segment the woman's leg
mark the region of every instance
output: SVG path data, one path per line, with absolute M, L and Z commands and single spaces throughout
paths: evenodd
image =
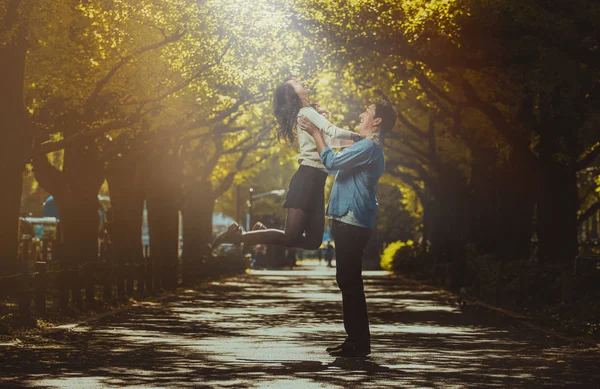
M 252 231 L 234 237 L 235 241 L 231 243 L 244 243 L 252 245 L 257 244 L 272 244 L 291 247 L 299 247 L 298 244 L 301 244 L 304 238 L 303 234 L 310 221 L 310 214 L 302 209 L 288 208 L 287 213 L 285 228 L 284 230 L 275 229 L 271 229 Z
M 297 247 L 299 247 L 310 250 L 317 250 L 321 246 L 323 237 L 325 217 L 324 208 L 320 208 L 322 212 L 316 212 L 310 213 L 310 217 L 309 222 L 304 235 L 302 245 Z
M 310 249 L 315 249 L 320 246 L 324 227 L 324 215 L 321 213 L 308 212 L 304 210 L 295 208 L 288 208 L 286 221 L 285 230 L 271 229 L 251 231 L 238 235 L 234 235 L 218 243 L 244 243 L 252 245 L 259 244 L 272 244 L 290 247 L 296 247 Z

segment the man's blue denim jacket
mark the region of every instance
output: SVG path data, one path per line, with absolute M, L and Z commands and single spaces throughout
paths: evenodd
M 337 171 L 327 210 L 327 216 L 342 216 L 350 211 L 361 225 L 370 228 L 374 227 L 378 205 L 376 194 L 376 185 L 379 179 L 384 172 L 385 168 L 384 154 L 381 146 L 370 139 L 364 139 L 336 153 L 329 146 L 321 151 L 320 156 L 325 167 L 331 172 Z

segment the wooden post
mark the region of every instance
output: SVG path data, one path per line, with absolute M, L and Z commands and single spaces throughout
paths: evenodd
M 153 275 L 153 287 L 155 293 L 159 293 L 163 290 L 164 286 L 165 275 L 164 262 L 158 257 L 152 257 Z
M 132 258 L 127 258 L 125 265 L 126 266 L 125 287 L 125 295 L 128 297 L 132 297 L 134 293 L 133 288 L 133 282 L 135 271 L 135 263 L 134 263 Z
M 182 256 L 181 270 L 181 274 L 182 284 L 187 286 L 192 284 L 192 274 L 191 269 L 192 263 L 192 259 L 188 257 L 184 256 Z
M 103 285 L 102 296 L 102 300 L 105 304 L 109 304 L 112 300 L 112 262 L 109 256 L 107 254 L 104 261 L 102 261 L 102 281 Z
M 590 239 L 594 240 L 598 239 L 599 234 L 598 233 L 598 219 L 597 221 L 598 212 L 594 212 L 590 219 L 591 222 Z
M 72 299 L 73 305 L 79 310 L 83 310 L 83 302 L 81 290 L 81 282 L 79 269 L 77 263 L 71 263 L 70 279 Z
M 136 293 L 136 297 L 145 296 L 145 289 L 144 285 L 145 281 L 145 275 L 144 270 L 145 266 L 145 262 L 142 251 L 142 248 L 140 247 L 135 258 L 135 271 L 137 284 Z
M 125 269 L 124 258 L 122 249 L 114 250 L 113 257 L 113 270 L 115 273 L 117 285 L 117 297 L 120 301 L 125 299 L 125 281 L 124 277 Z
M 113 264 L 113 269 L 116 273 L 117 287 L 117 297 L 120 301 L 125 299 L 125 282 L 124 278 L 125 268 L 124 270 L 125 265 L 122 262 L 120 256 Z
M 146 250 L 143 250 L 143 254 L 141 260 L 142 265 L 141 270 L 143 277 L 144 293 L 145 295 L 149 295 L 151 294 L 148 273 L 149 269 L 148 258 L 144 255 L 145 251 Z
M 46 317 L 46 297 L 47 285 L 46 262 L 36 262 L 35 268 L 37 275 L 35 279 L 35 306 L 36 314 L 41 317 Z
M 46 238 L 44 238 L 41 242 L 41 261 L 43 262 L 47 262 L 48 258 L 48 248 L 49 240 Z
M 52 244 L 51 257 L 53 262 L 57 261 L 60 265 L 59 284 L 59 306 L 62 311 L 67 311 L 69 307 L 69 267 L 62 257 L 61 248 L 61 243 L 57 238 Z
M 92 262 L 88 262 L 83 270 L 84 277 L 86 285 L 85 290 L 86 288 L 86 305 L 92 308 L 95 304 L 95 300 L 94 279 L 94 273 L 96 269 L 97 259 Z
M 146 290 L 149 294 L 153 294 L 155 290 L 154 287 L 154 273 L 152 259 L 149 255 L 145 258 L 146 262 Z
M 101 253 L 102 262 L 101 263 L 101 270 L 103 286 L 103 302 L 107 304 L 111 302 L 112 298 L 112 283 L 113 275 L 112 270 L 113 262 L 113 252 L 110 246 L 105 244 Z
M 29 273 L 28 269 L 29 251 L 31 241 L 31 237 L 26 237 L 21 241 L 22 245 L 22 254 L 20 266 L 21 274 L 20 280 L 21 286 L 19 296 L 19 307 L 20 317 L 23 322 L 28 322 L 31 318 L 31 298 L 29 286 Z

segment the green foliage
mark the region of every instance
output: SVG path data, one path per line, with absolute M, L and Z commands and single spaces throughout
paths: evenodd
M 519 169 L 540 177 L 539 166 L 551 161 L 580 171 L 579 163 L 589 166 L 597 152 L 598 94 L 598 37 L 592 34 L 600 16 L 597 8 L 582 0 L 559 6 L 538 1 L 411 0 L 407 1 L 289 1 L 259 0 L 252 3 L 231 0 L 121 1 L 55 2 L 44 0 L 19 11 L 19 23 L 29 23 L 29 47 L 25 70 L 25 106 L 35 129 L 35 143 L 47 152 L 68 147 L 97 147 L 101 161 L 111 161 L 129 155 L 149 158 L 169 152 L 182 159 L 185 183 L 205 182 L 216 198 L 224 196 L 218 208 L 232 213 L 232 195 L 226 191 L 234 184 L 286 187 L 293 169 L 297 145 L 278 144 L 273 137 L 272 90 L 287 74 L 294 73 L 306 79 L 313 90 L 312 98 L 333 112 L 332 122 L 351 129 L 358 125 L 358 116 L 366 104 L 384 95 L 393 102 L 399 113 L 398 124 L 385 140 L 387 171 L 379 194 L 381 206 L 379 229 L 387 234 L 385 240 L 407 239 L 416 230 L 425 231 L 425 209 L 443 197 L 464 197 L 482 188 L 475 187 L 473 164 L 485 163 L 489 172 L 505 166 L 517 155 Z M 580 187 L 583 213 L 593 208 L 598 196 L 591 172 Z M 0 43 L 9 42 L 16 27 L 0 28 Z M 449 169 L 469 185 L 468 190 L 444 176 Z M 27 179 L 28 195 L 35 192 L 35 183 Z M 6 3 L 0 3 L 0 19 L 7 13 Z M 276 164 L 268 162 L 274 155 L 279 158 Z
M 413 192 L 407 191 L 406 197 L 401 185 L 390 185 L 382 182 L 377 188 L 377 196 L 379 207 L 376 226 L 378 239 L 384 242 L 391 242 L 397 239 L 403 240 L 407 240 L 414 237 L 419 221 L 418 214 L 410 211 L 419 207 L 418 199 L 409 197 Z
M 265 169 L 263 162 L 279 148 L 269 130 L 273 127 L 269 93 L 286 74 L 299 71 L 304 45 L 297 32 L 290 28 L 290 8 L 276 6 L 269 0 L 254 2 L 253 6 L 233 1 L 188 1 L 158 2 L 148 0 L 134 3 L 121 1 L 108 3 L 103 1 L 44 3 L 33 8 L 29 21 L 31 46 L 26 63 L 25 81 L 26 108 L 36 128 L 35 143 L 45 153 L 68 146 L 77 149 L 89 146 L 88 141 L 94 139 L 101 161 L 109 161 L 133 154 L 137 156 L 159 154 L 174 150 L 183 159 L 187 180 L 211 181 L 217 197 L 235 181 L 244 180 L 244 171 Z
M 381 256 L 380 262 L 381 268 L 387 271 L 396 271 L 398 266 L 398 261 L 403 257 L 407 255 L 413 251 L 414 247 L 414 242 L 411 240 L 405 241 L 407 242 L 399 241 L 393 242 L 387 245 L 383 252 Z

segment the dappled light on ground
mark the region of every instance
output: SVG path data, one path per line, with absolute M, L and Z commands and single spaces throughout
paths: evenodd
M 574 387 L 589 387 L 599 382 L 597 352 L 555 340 L 504 318 L 481 311 L 461 311 L 445 293 L 405 283 L 382 272 L 368 272 L 365 277 L 372 328 L 372 356 L 361 359 L 343 359 L 330 357 L 323 349 L 344 340 L 341 318 L 341 297 L 336 287 L 334 271 L 323 266 L 296 271 L 253 271 L 238 277 L 212 282 L 168 298 L 161 304 L 145 303 L 129 311 L 62 335 L 58 338 L 45 337 L 19 347 L 2 348 L 3 372 L 0 384 L 9 387 L 71 388 L 343 388 L 452 387 L 525 388 L 545 386 Z

